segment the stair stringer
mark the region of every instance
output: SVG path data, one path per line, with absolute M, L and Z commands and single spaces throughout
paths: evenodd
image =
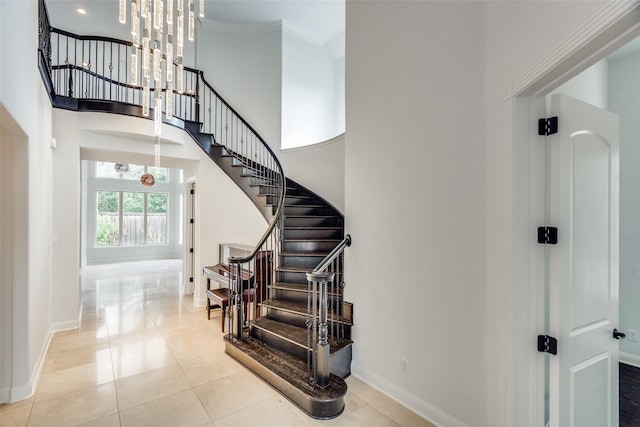
M 237 158 L 225 147 L 215 143 L 213 135 L 200 132 L 200 123 L 188 121 L 185 121 L 184 129 L 198 145 L 233 181 L 249 198 L 267 221 L 272 222 L 274 210 L 267 203 L 268 195 L 260 192 L 260 186 L 251 184 L 251 179 L 243 173 L 245 168 L 235 160 Z

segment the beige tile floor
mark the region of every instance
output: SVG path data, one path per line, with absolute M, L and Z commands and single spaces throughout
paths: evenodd
M 40 382 L 34 397 L 11 405 L 0 405 L 0 426 L 105 426 L 217 426 L 351 426 L 434 426 L 353 376 L 349 377 L 345 412 L 334 420 L 320 421 L 312 419 L 224 353 L 224 348 L 218 310 L 212 312 L 212 319 L 208 322 L 205 309 L 194 307 L 192 297 L 181 295 L 181 260 L 165 260 L 123 264 L 86 267 L 82 277 L 83 324 L 79 329 L 55 334 L 47 354 Z

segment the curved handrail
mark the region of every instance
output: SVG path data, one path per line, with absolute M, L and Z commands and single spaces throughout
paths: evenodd
M 71 70 L 80 71 L 92 77 L 99 79 L 104 82 L 122 87 L 123 88 L 138 90 L 143 90 L 142 86 L 138 85 L 133 85 L 125 83 L 109 78 L 87 68 L 81 66 L 70 64 L 60 65 L 52 66 L 51 69 L 53 71 L 66 69 Z M 189 97 L 195 97 L 195 94 L 183 93 L 182 96 Z M 150 91 L 155 91 L 155 88 L 150 88 Z M 167 91 L 164 87 L 161 91 L 165 92 Z
M 254 259 L 260 249 L 270 236 L 277 224 L 283 209 L 286 190 L 286 182 L 283 168 L 278 158 L 272 149 L 256 131 L 239 114 L 235 113 L 240 120 L 246 125 L 249 130 L 257 136 L 271 155 L 276 163 L 281 177 L 281 190 L 277 208 L 274 214 L 274 219 L 250 254 L 244 257 L 234 257 L 230 258 L 231 263 L 240 264 L 247 263 Z M 232 108 L 207 81 L 204 77 L 203 71 L 199 71 L 203 84 L 207 87 L 229 108 L 235 112 Z

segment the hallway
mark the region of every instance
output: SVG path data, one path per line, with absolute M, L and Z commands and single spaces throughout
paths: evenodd
M 295 426 L 318 425 L 345 426 L 433 426 L 414 413 L 352 376 L 347 379 L 348 387 L 345 412 L 333 421 L 312 420 L 263 382 L 225 354 L 218 309 L 212 310 L 212 319 L 208 322 L 205 308 L 195 308 L 191 296 L 182 295 L 180 289 L 182 266 L 181 260 L 161 260 L 85 267 L 82 277 L 82 328 L 55 334 L 51 341 L 35 397 L 14 404 L 0 406 L 0 423 L 3 427 L 20 426 L 254 426 Z

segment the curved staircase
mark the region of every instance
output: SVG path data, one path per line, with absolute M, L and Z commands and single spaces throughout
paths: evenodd
M 331 381 L 327 388 L 314 387 L 308 379 L 308 363 L 309 349 L 307 323 L 309 292 L 306 274 L 312 270 L 344 239 L 344 216 L 321 197 L 287 177 L 284 201 L 284 218 L 281 234 L 278 261 L 274 270 L 274 275 L 265 292 L 266 298 L 260 302 L 262 315 L 251 322 L 243 340 L 226 339 L 226 351 L 277 389 L 313 418 L 331 418 L 340 414 L 344 407 L 343 397 L 346 392 L 346 384 L 342 379 L 350 374 L 351 348 L 352 304 L 342 300 L 342 284 L 334 285 L 329 294 L 331 306 L 340 306 L 340 316 L 331 323 L 330 360 Z M 273 192 L 273 180 L 266 178 L 245 158 L 216 143 L 214 134 L 200 132 L 200 123 L 186 122 L 185 129 L 212 160 L 222 168 L 251 199 L 268 221 L 275 215 L 278 198 Z M 343 262 L 339 257 L 335 271 L 342 278 Z
M 246 193 L 271 225 L 249 258 L 231 261 L 240 273 L 245 266 L 255 278 L 244 288 L 230 289 L 230 304 L 235 308 L 226 339 L 226 351 L 274 387 L 313 418 L 334 418 L 344 410 L 345 379 L 350 373 L 353 305 L 343 300 L 343 249 L 350 244 L 350 237 L 345 237 L 343 216 L 331 204 L 301 185 L 285 177 L 275 155 L 259 136 L 205 80 L 202 72 L 184 67 L 194 85 L 183 93 L 170 93 L 180 108 L 171 119 L 163 118 L 165 123 L 184 129 L 213 161 Z M 94 52 L 107 52 L 108 45 L 127 52 L 132 43 L 101 37 L 79 36 L 50 27 L 44 0 L 40 0 L 40 29 L 39 69 L 53 106 L 74 111 L 95 111 L 143 117 L 139 92 L 141 88 L 127 83 L 127 72 L 121 80 L 114 78 L 113 61 L 109 66 L 109 77 L 82 65 L 92 62 L 77 54 L 78 65 L 69 62 L 69 43 L 85 45 L 95 43 Z M 308 280 L 307 274 L 323 261 L 329 266 L 326 275 L 335 278 L 320 288 Z M 328 350 L 328 370 L 321 381 L 317 380 L 320 355 L 320 343 Z M 243 315 L 242 302 L 245 298 L 257 308 Z M 97 91 L 84 90 L 80 82 L 96 82 Z M 67 54 L 51 51 L 66 44 Z M 269 262 L 264 264 L 258 258 L 265 255 Z M 52 44 L 52 33 L 56 35 L 57 41 Z M 58 63 L 52 64 L 52 57 L 58 58 Z M 327 289 L 323 296 L 319 289 Z M 325 259 L 330 254 L 332 261 Z

